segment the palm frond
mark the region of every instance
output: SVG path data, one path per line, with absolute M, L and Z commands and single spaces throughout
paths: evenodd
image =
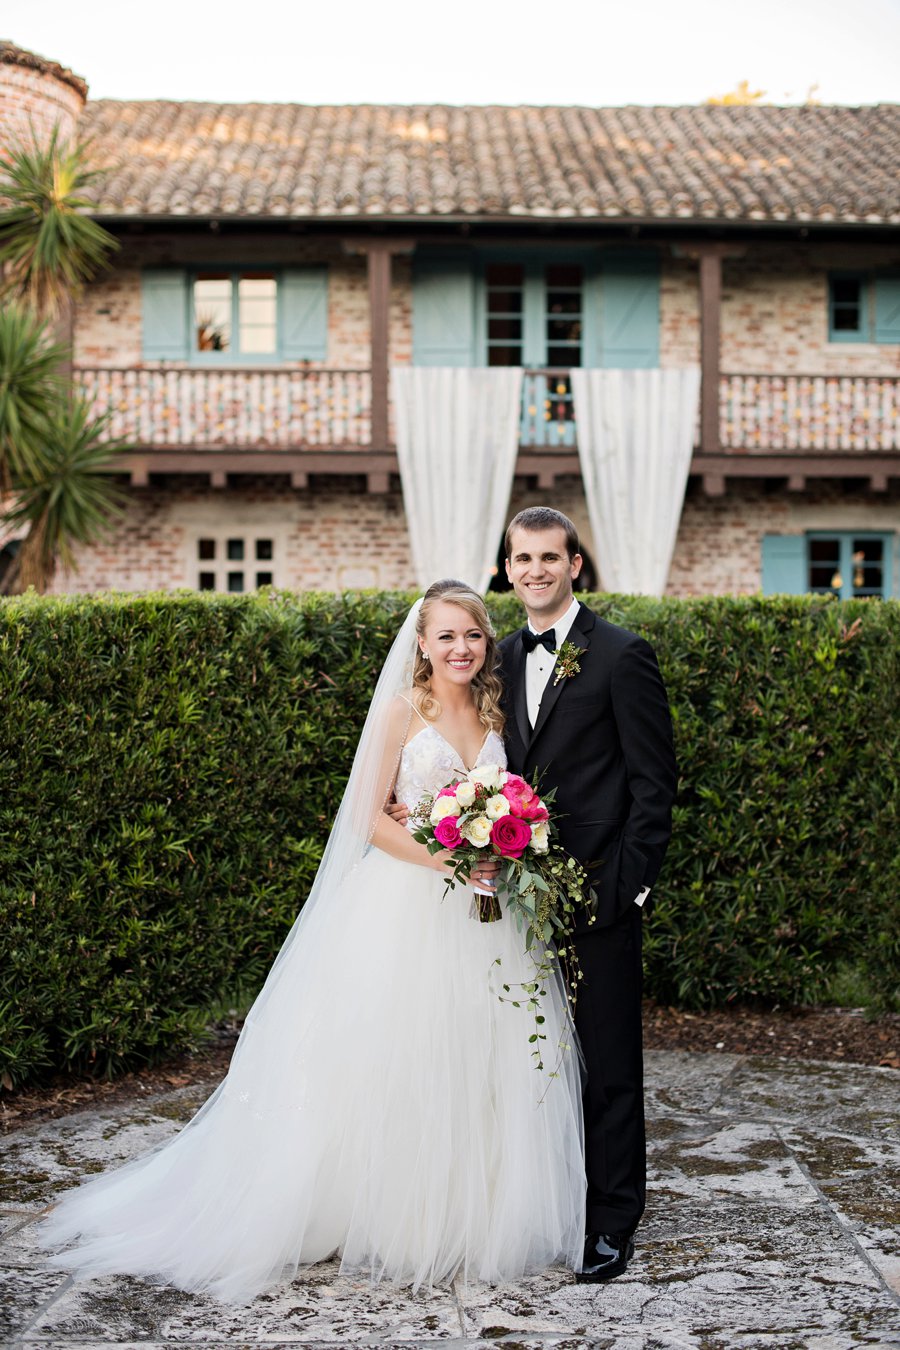
M 104 439 L 108 428 L 109 416 L 92 417 L 87 403 L 78 396 L 60 408 L 51 427 L 51 437 L 36 463 L 15 481 L 16 502 L 5 518 L 11 526 L 29 525 L 29 532 L 20 551 L 18 583 L 23 589 L 32 584 L 42 591 L 53 573 L 58 558 L 68 568 L 76 568 L 75 545 L 92 545 L 110 530 L 115 519 L 121 514 L 126 497 L 112 475 L 115 457 L 125 446 L 121 443 Z
M 30 304 L 44 317 L 55 318 L 89 278 L 106 265 L 110 253 L 119 246 L 114 237 L 87 214 L 92 205 L 85 193 L 103 172 L 88 168 L 89 143 L 61 144 L 55 127 L 48 143 L 11 148 L 0 179 L 0 263 L 4 264 L 4 290 Z
M 65 346 L 49 341 L 47 325 L 20 304 L 11 303 L 0 306 L 0 494 L 15 479 L 35 469 L 50 436 L 51 425 L 66 397 L 66 384 L 57 367 L 67 354 Z

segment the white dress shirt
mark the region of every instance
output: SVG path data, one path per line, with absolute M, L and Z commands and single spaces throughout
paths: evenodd
M 556 663 L 556 656 L 540 645 L 526 655 L 526 698 L 529 723 L 533 728 L 538 718 L 541 702 Z M 556 651 L 560 649 L 567 638 L 581 604 L 574 597 L 572 603 L 562 616 L 552 625 L 555 635 Z M 650 888 L 644 886 L 635 898 L 635 903 L 642 907 L 650 892 Z M 531 632 L 539 635 L 539 630 L 529 621 L 528 626 Z

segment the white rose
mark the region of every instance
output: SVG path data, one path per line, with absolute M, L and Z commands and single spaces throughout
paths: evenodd
M 481 784 L 490 791 L 494 792 L 501 787 L 505 779 L 505 771 L 497 765 L 485 765 L 472 770 L 469 776 L 474 781 Z
M 432 825 L 436 825 L 443 819 L 449 816 L 459 816 L 461 809 L 454 795 L 439 796 L 434 803 L 429 818 Z
M 461 827 L 461 834 L 472 844 L 478 848 L 486 847 L 490 838 L 491 822 L 484 814 L 474 817 Z
M 510 804 L 508 800 L 505 796 L 498 794 L 488 798 L 486 802 L 486 813 L 492 821 L 499 819 L 510 812 Z
M 531 826 L 532 840 L 532 847 L 535 853 L 546 853 L 549 849 L 549 835 L 548 824 L 545 820 Z
M 473 783 L 464 779 L 458 785 L 456 789 L 456 801 L 464 808 L 470 807 L 474 802 L 476 794 L 476 789 Z

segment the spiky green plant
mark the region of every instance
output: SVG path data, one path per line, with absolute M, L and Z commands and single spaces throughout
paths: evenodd
M 18 475 L 15 482 L 16 502 L 5 518 L 12 527 L 27 525 L 29 530 L 5 583 L 20 592 L 33 586 L 39 592 L 45 591 L 59 559 L 65 567 L 76 569 L 75 546 L 95 543 L 109 530 L 112 520 L 121 513 L 125 496 L 110 473 L 113 457 L 125 447 L 103 438 L 108 428 L 109 414 L 94 419 L 84 399 L 77 397 L 65 400 L 55 409 L 46 445 L 25 473 Z
M 11 148 L 0 179 L 0 263 L 4 274 L 3 287 L 7 293 L 26 301 L 44 318 L 56 319 L 89 278 L 107 263 L 110 253 L 119 246 L 114 237 L 86 213 L 92 205 L 85 193 L 101 174 L 87 166 L 89 147 L 86 143 L 61 143 L 56 127 L 45 146 L 33 138 L 34 143 Z
M 65 347 L 50 341 L 47 326 L 28 309 L 16 302 L 0 306 L 0 498 L 7 494 L 16 479 L 36 469 L 43 449 L 48 440 L 50 424 L 65 394 L 66 384 L 58 368 L 66 353 Z

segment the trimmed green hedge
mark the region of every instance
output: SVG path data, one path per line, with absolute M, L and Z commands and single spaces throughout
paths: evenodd
M 10 599 L 0 606 L 0 1072 L 20 1083 L 62 1066 L 107 1073 L 191 1043 L 213 1003 L 258 987 L 314 876 L 377 672 L 409 601 L 403 595 L 275 595 L 240 598 L 173 596 Z M 797 598 L 662 602 L 606 596 L 590 601 L 601 615 L 648 635 L 658 651 L 672 701 L 682 780 L 674 836 L 647 932 L 648 987 L 659 999 L 694 1007 L 754 997 L 792 1001 L 815 999 L 842 964 L 857 964 L 884 1004 L 894 1006 L 900 930 L 897 822 L 900 722 L 900 605 Z M 491 601 L 500 632 L 520 622 L 515 598 Z

